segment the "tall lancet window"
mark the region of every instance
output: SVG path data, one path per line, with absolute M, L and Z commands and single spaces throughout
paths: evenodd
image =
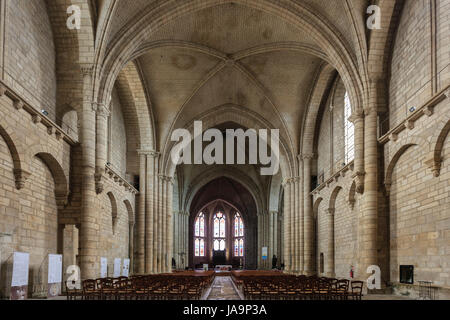
M 244 227 L 243 220 L 241 216 L 237 211 L 234 217 L 234 248 L 234 256 L 237 257 L 243 257 L 244 255 Z
M 354 125 L 349 119 L 352 114 L 352 110 L 348 92 L 346 92 L 344 99 L 344 111 L 345 125 L 344 129 L 345 149 L 345 163 L 347 164 L 354 160 Z
M 225 250 L 226 238 L 226 224 L 225 215 L 221 212 L 219 211 L 214 215 L 213 220 L 213 226 L 214 230 L 213 237 L 214 238 L 213 243 L 213 247 L 214 251 L 223 251 Z
M 195 221 L 194 230 L 194 246 L 195 256 L 198 257 L 204 257 L 205 255 L 205 217 L 203 213 L 201 212 L 197 217 Z

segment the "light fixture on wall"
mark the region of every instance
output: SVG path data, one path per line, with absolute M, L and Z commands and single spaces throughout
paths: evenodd
M 414 106 L 409 109 L 409 110 L 411 113 L 417 110 L 416 109 Z
M 41 112 L 43 115 L 48 116 L 48 112 L 46 110 L 42 109 Z
M 111 163 L 109 162 L 105 163 L 109 166 L 111 166 Z

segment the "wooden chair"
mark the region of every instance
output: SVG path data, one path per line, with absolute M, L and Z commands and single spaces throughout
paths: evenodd
M 84 280 L 82 286 L 83 286 L 82 293 L 82 299 L 85 300 L 90 300 L 99 299 L 101 295 L 99 290 L 97 290 L 96 284 L 96 280 L 92 279 L 86 279 L 88 280 Z
M 349 298 L 353 300 L 361 300 L 362 298 L 362 293 L 364 282 L 362 281 L 352 281 L 351 284 L 351 291 L 348 295 Z

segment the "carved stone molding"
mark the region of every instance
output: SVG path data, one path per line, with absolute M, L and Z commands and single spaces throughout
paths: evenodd
M 87 63 L 81 63 L 80 66 L 80 70 L 83 76 L 91 76 L 93 71 L 93 64 Z
M 355 179 L 356 188 L 356 192 L 360 194 L 362 194 L 364 191 L 364 180 L 365 172 L 363 171 L 356 171 L 352 174 L 352 178 Z
M 22 169 L 14 169 L 13 173 L 14 173 L 16 187 L 19 191 L 20 190 L 25 186 L 26 181 L 30 175 L 30 173 Z
M 316 156 L 312 153 L 305 153 L 301 155 L 302 159 L 305 160 L 310 160 L 314 159 L 314 156 Z
M 13 103 L 15 109 L 20 110 L 22 109 L 24 105 L 23 101 L 19 100 L 14 101 L 14 105 Z

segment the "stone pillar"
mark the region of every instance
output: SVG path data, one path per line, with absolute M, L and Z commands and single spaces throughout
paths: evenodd
M 303 176 L 303 160 L 301 155 L 297 156 L 299 168 L 299 186 L 297 196 L 299 200 L 298 206 L 299 216 L 299 223 L 297 227 L 300 235 L 299 238 L 299 255 L 298 260 L 299 270 L 298 270 L 300 274 L 304 274 L 304 192 L 303 194 L 304 186 L 304 181 L 301 177 Z
M 172 208 L 173 186 L 173 179 L 170 177 L 166 177 L 166 222 L 167 238 L 166 242 L 167 262 L 167 272 L 172 272 L 173 245 L 173 215 Z
M 377 82 L 372 82 L 369 95 L 369 107 L 364 110 L 365 115 L 364 153 L 364 167 L 365 171 L 364 184 L 364 189 L 361 220 L 359 224 L 361 231 L 360 233 L 361 239 L 360 253 L 361 252 L 360 266 L 357 271 L 357 276 L 365 278 L 367 267 L 371 265 L 378 265 L 377 252 L 377 235 L 378 213 L 378 174 L 377 170 L 378 160 L 377 118 L 378 102 L 379 97 L 377 92 L 378 88 Z
M 176 266 L 177 269 L 179 266 L 179 248 L 180 232 L 178 224 L 178 213 L 174 211 L 172 213 L 173 227 L 173 231 L 172 231 L 175 236 L 173 243 L 173 256 L 175 260 Z
M 301 181 L 300 177 L 295 177 L 295 193 L 294 191 L 295 198 L 295 215 L 296 215 L 294 228 L 296 236 L 295 239 L 295 269 L 296 273 L 300 273 L 303 268 L 301 264 L 301 257 L 303 254 L 303 242 L 302 240 L 303 236 L 301 219 L 302 217 L 302 211 L 303 211 L 301 206 L 302 200 L 301 201 L 302 195 L 300 192 L 301 188 Z
M 261 219 L 261 214 L 260 212 L 257 216 L 257 267 L 258 269 L 262 269 L 262 257 L 261 253 L 262 243 L 262 239 L 261 224 L 262 226 Z
M 107 128 L 108 118 L 110 114 L 109 110 L 104 103 L 97 103 L 96 118 L 96 171 L 95 175 L 96 185 L 96 192 L 100 194 L 103 190 L 103 176 L 105 172 L 105 167 L 107 160 Z
M 134 221 L 130 221 L 129 224 L 129 250 L 130 268 L 130 273 L 134 273 L 134 228 L 135 224 Z
M 362 111 L 354 111 L 351 116 L 349 120 L 354 124 L 355 135 L 354 136 L 355 152 L 354 165 L 354 169 L 353 178 L 356 178 L 356 191 L 359 193 L 363 193 L 364 185 L 364 115 Z
M 153 272 L 154 268 L 153 263 L 153 235 L 155 228 L 153 222 L 154 209 L 153 207 L 154 179 L 155 160 L 154 156 L 154 152 L 148 151 L 146 154 L 146 160 L 147 164 L 146 169 L 146 174 L 145 205 L 145 269 L 145 273 L 149 274 Z
M 80 140 L 82 152 L 82 185 L 81 192 L 82 200 L 81 219 L 80 217 L 81 226 L 79 236 L 80 243 L 79 252 L 81 275 L 81 279 L 97 278 L 100 272 L 99 263 L 98 243 L 99 217 L 95 201 L 96 197 L 95 182 L 95 166 L 96 156 L 95 152 L 96 144 L 95 140 L 96 116 L 96 104 L 92 102 L 91 97 L 92 89 L 92 65 L 83 65 L 81 69 L 83 76 L 83 101 L 80 125 L 81 124 Z
M 146 156 L 144 152 L 138 151 L 140 163 L 139 186 L 139 202 L 137 218 L 137 253 L 136 260 L 137 273 L 143 274 L 146 270 L 145 269 L 145 219 L 146 218 L 145 211 L 146 180 Z
M 275 253 L 274 242 L 274 222 L 273 220 L 274 216 L 272 211 L 269 211 L 268 213 L 269 235 L 269 240 L 268 244 L 269 248 L 269 252 L 268 256 L 269 260 L 269 267 L 271 270 L 272 266 L 272 258 Z
M 285 271 L 291 271 L 291 243 L 290 239 L 291 235 L 290 230 L 291 208 L 291 179 L 286 179 L 283 185 L 284 189 L 284 194 L 283 223 L 284 235 L 283 239 L 284 245 L 284 257 Z
M 153 237 L 153 246 L 149 249 L 152 250 L 153 259 L 152 268 L 152 273 L 159 273 L 158 269 L 159 249 L 158 245 L 159 233 L 161 232 L 159 216 L 160 211 L 160 207 L 159 200 L 160 202 L 159 182 L 159 178 L 158 174 L 159 170 L 159 153 L 153 153 L 154 159 L 154 165 L 152 175 L 153 186 L 151 195 L 153 199 L 153 206 L 152 204 L 153 212 L 153 226 L 154 224 L 152 239 Z
M 157 210 L 158 220 L 156 226 L 158 226 L 157 231 L 158 229 L 157 246 L 157 272 L 162 274 L 163 270 L 163 232 L 164 228 L 163 217 L 163 185 L 162 180 L 160 175 L 158 181 L 158 186 L 157 190 L 158 194 L 158 212 Z
M 184 248 L 185 256 L 185 265 L 187 266 L 188 264 L 190 251 L 189 244 L 189 212 L 185 212 L 185 232 L 184 230 L 185 236 Z
M 303 157 L 304 181 L 304 244 L 304 266 L 303 270 L 305 275 L 312 275 L 313 273 L 313 219 L 312 200 L 310 195 L 311 187 L 311 163 L 313 158 L 313 154 L 304 154 Z
M 278 212 L 276 211 L 272 211 L 273 230 L 273 243 L 272 241 L 273 249 L 273 254 L 275 254 L 277 258 L 278 262 L 276 263 L 279 263 L 281 258 L 278 251 Z
M 334 238 L 335 240 L 334 233 L 334 216 L 335 210 L 334 208 L 330 208 L 329 207 L 327 216 L 328 232 L 328 241 L 327 260 L 325 272 L 327 277 L 334 277 L 335 275 L 335 253 L 334 242 L 335 244 Z

